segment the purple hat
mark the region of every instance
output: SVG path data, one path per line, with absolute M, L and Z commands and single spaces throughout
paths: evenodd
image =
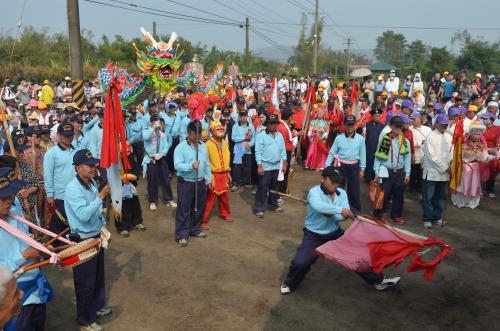
M 440 110 L 443 109 L 443 105 L 441 103 L 438 102 L 434 103 L 434 104 L 432 108 L 436 110 Z
M 478 116 L 481 118 L 484 119 L 495 119 L 496 115 L 490 112 L 486 112 Z
M 408 99 L 405 99 L 402 101 L 401 108 L 410 108 L 408 109 L 414 110 L 412 101 Z
M 461 110 L 461 114 L 463 114 L 467 113 L 467 108 L 463 105 L 458 108 Z
M 387 112 L 386 118 L 386 122 L 390 122 L 392 118 L 392 116 L 393 118 L 395 114 L 393 112 L 389 111 L 390 112 Z
M 420 118 L 421 118 L 421 114 L 417 111 L 414 111 L 410 116 L 411 119 Z
M 443 113 L 436 115 L 436 123 L 444 124 L 448 124 L 449 123 L 447 115 Z
M 411 119 L 406 115 L 404 114 L 400 114 L 400 116 L 402 119 L 404 124 L 407 124 L 411 123 Z
M 454 116 L 456 116 L 461 115 L 462 111 L 461 108 L 453 106 L 451 106 L 448 110 L 448 115 L 449 117 Z

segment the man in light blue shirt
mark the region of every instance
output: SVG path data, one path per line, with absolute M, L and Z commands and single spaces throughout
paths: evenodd
M 142 163 L 144 156 L 144 144 L 142 135 L 142 131 L 143 127 L 142 120 L 138 117 L 140 113 L 137 109 L 133 109 L 129 112 L 127 112 L 127 116 L 125 124 L 127 139 L 132 146 L 135 159 L 132 163 L 133 171 L 138 174 L 142 172 Z M 134 159 L 134 157 L 131 158 Z
M 166 206 L 175 208 L 177 206 L 173 199 L 173 195 L 170 183 L 169 170 L 167 164 L 166 155 L 172 144 L 172 140 L 169 134 L 161 131 L 159 116 L 155 114 L 150 117 L 150 128 L 143 130 L 144 145 L 146 154 L 143 161 L 146 166 L 146 172 L 148 195 L 148 200 L 150 204 L 150 210 L 156 210 L 157 208 L 156 204 L 158 201 L 158 189 L 160 185 L 163 193 L 163 200 Z
M 310 269 L 313 264 L 317 261 L 318 257 L 315 253 L 315 249 L 331 240 L 335 240 L 341 237 L 344 233 L 343 229 L 337 223 L 351 217 L 352 219 L 353 215 L 350 210 L 347 195 L 345 191 L 339 188 L 340 184 L 343 180 L 342 176 L 334 167 L 330 166 L 323 169 L 321 180 L 321 184 L 310 189 L 307 199 L 307 212 L 305 222 L 303 239 L 301 244 L 298 248 L 295 256 L 290 265 L 288 273 L 280 288 L 281 294 L 285 295 L 290 293 L 298 287 Z M 372 272 L 358 272 L 358 275 L 378 290 L 383 290 L 390 286 L 398 285 L 400 277 L 386 278 L 383 275 Z
M 168 169 L 171 174 L 175 174 L 175 169 L 173 159 L 174 151 L 179 142 L 179 133 L 180 123 L 183 119 L 177 113 L 177 103 L 172 102 L 167 105 L 167 112 L 163 118 L 165 122 L 165 132 L 171 137 L 172 141 L 171 145 L 168 150 L 166 157 L 166 161 L 168 166 Z
M 354 212 L 361 212 L 360 185 L 360 178 L 364 177 L 364 172 L 366 165 L 366 147 L 364 139 L 360 134 L 356 133 L 356 119 L 354 115 L 346 115 L 344 118 L 345 133 L 337 135 L 332 146 L 325 164 L 325 168 L 333 164 L 333 165 L 338 168 L 345 181 L 341 186 L 346 189 L 349 200 L 349 205 Z
M 207 186 L 212 186 L 212 174 L 207 151 L 205 144 L 199 140 L 202 130 L 201 123 L 196 120 L 189 123 L 187 129 L 188 135 L 186 140 L 181 141 L 174 151 L 174 165 L 177 172 L 177 198 L 178 204 L 176 212 L 176 217 L 175 238 L 179 246 L 183 247 L 187 246 L 189 237 L 207 238 L 207 234 L 201 230 L 201 222 L 205 209 L 207 190 Z
M 402 217 L 404 196 L 404 186 L 409 183 L 411 167 L 411 156 L 410 143 L 404 136 L 402 132 L 403 124 L 403 119 L 399 116 L 394 116 L 391 120 L 391 131 L 381 137 L 375 155 L 374 167 L 375 177 L 375 181 L 382 181 L 381 187 L 384 192 L 384 205 L 385 207 L 392 196 L 392 207 L 390 215 L 390 219 L 399 224 L 406 224 Z M 374 216 L 378 218 L 382 217 L 384 209 L 375 209 Z
M 283 210 L 277 203 L 278 198 L 276 194 L 269 191 L 278 189 L 278 177 L 281 169 L 284 175 L 288 165 L 285 144 L 282 135 L 277 131 L 277 127 L 279 120 L 275 114 L 267 114 L 266 129 L 258 134 L 255 141 L 255 156 L 258 168 L 258 174 L 259 178 L 258 186 L 255 198 L 254 209 L 255 214 L 260 218 L 264 217 L 264 212 L 266 208 L 266 198 L 268 207 L 272 210 L 281 212 Z
M 14 169 L 7 167 L 1 167 L 0 172 L 0 218 L 7 222 L 0 222 L 0 265 L 4 265 L 12 272 L 25 265 L 45 257 L 43 253 L 31 247 L 24 241 L 9 232 L 2 224 L 8 224 L 28 237 L 30 234 L 27 225 L 16 220 L 8 214 L 11 213 L 22 216 L 20 205 L 15 200 L 15 196 L 26 184 L 26 182 L 18 179 Z M 53 291 L 44 273 L 38 268 L 36 268 L 23 273 L 16 279 L 18 289 L 24 292 L 21 299 L 23 305 L 18 316 L 10 320 L 6 325 L 4 330 L 44 330 L 46 303 L 53 299 Z M 0 322 L 0 328 L 4 327 Z
M 244 110 L 239 113 L 239 122 L 232 126 L 231 138 L 234 144 L 233 166 L 232 171 L 233 186 L 230 191 L 235 191 L 238 185 L 244 186 L 249 189 L 253 188 L 251 184 L 252 166 L 252 148 L 255 144 L 255 130 L 253 124 L 249 123 L 248 118 L 248 114 L 246 110 Z
M 105 226 L 105 221 L 102 215 L 102 208 L 103 202 L 110 192 L 108 184 L 99 192 L 94 178 L 97 174 L 97 167 L 99 160 L 95 158 L 88 149 L 78 150 L 74 155 L 72 163 L 76 170 L 76 175 L 66 187 L 65 206 L 67 218 L 72 234 L 80 240 L 92 238 L 100 238 L 101 228 Z M 112 310 L 105 307 L 104 249 L 100 248 L 98 255 L 87 261 L 74 267 L 73 272 L 74 284 L 76 297 L 77 317 L 78 324 L 86 330 L 101 330 L 100 326 L 96 323 L 97 319 L 112 316 Z
M 50 148 L 44 156 L 44 184 L 47 196 L 47 201 L 50 208 L 56 208 L 63 217 L 66 217 L 64 207 L 64 201 L 66 186 L 75 177 L 75 170 L 72 164 L 73 155 L 76 151 L 71 144 L 74 137 L 74 130 L 72 126 L 69 122 L 63 122 L 57 127 L 58 144 Z M 52 232 L 59 233 L 67 227 L 55 212 L 50 221 L 49 227 Z
M 75 135 L 72 142 L 72 146 L 77 150 L 84 149 L 88 149 L 89 143 L 89 139 L 88 135 L 85 135 L 82 130 L 83 122 L 84 124 L 83 116 L 79 114 L 73 114 L 69 119 L 69 120 L 73 127 L 75 132 Z
M 180 105 L 181 108 L 177 111 L 180 116 L 180 120 L 176 122 L 178 123 L 176 125 L 178 126 L 176 131 L 178 132 L 179 138 L 179 142 L 186 140 L 187 136 L 187 129 L 188 125 L 191 121 L 188 108 L 187 107 L 187 101 L 185 100 L 181 100 Z

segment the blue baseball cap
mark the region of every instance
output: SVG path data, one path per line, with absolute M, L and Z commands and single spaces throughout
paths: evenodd
M 400 116 L 402 119 L 404 124 L 407 124 L 411 123 L 411 119 L 406 115 L 404 114 L 400 114 Z
M 414 110 L 414 106 L 411 100 L 407 99 L 405 99 L 402 101 L 401 108 L 408 108 L 412 110 Z
M 462 112 L 461 108 L 453 106 L 451 106 L 448 110 L 448 115 L 449 117 L 453 116 L 457 116 L 462 114 Z
M 448 116 L 446 114 L 442 113 L 436 116 L 436 123 L 445 124 L 449 124 Z
M 73 159 L 73 165 L 75 166 L 83 164 L 90 165 L 94 165 L 98 164 L 100 160 L 95 158 L 94 157 L 91 152 L 87 149 L 81 149 L 83 150 L 79 150 L 74 154 Z
M 70 136 L 75 134 L 74 131 L 74 129 L 71 123 L 66 121 L 65 121 L 57 126 L 57 133 L 62 135 L 65 136 Z
M 410 116 L 411 119 L 420 118 L 421 118 L 421 114 L 417 111 L 414 111 Z
M 392 118 L 393 116 L 394 118 L 394 113 L 391 111 L 389 111 L 386 116 L 386 122 L 391 122 Z
M 484 113 L 480 115 L 479 114 L 479 118 L 486 119 L 495 119 L 496 117 L 496 115 L 490 112 L 486 112 Z
M 441 103 L 437 102 L 431 107 L 435 110 L 439 110 L 443 109 L 443 105 Z
M 9 167 L 0 167 L 0 198 L 4 198 L 13 196 L 19 192 L 19 190 L 27 185 L 26 181 L 18 179 L 18 177 L 13 169 Z
M 82 115 L 80 114 L 76 114 L 72 115 L 69 119 L 70 122 L 76 122 L 82 124 L 84 123 L 84 120 Z

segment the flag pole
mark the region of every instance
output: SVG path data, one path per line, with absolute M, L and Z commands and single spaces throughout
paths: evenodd
M 195 119 L 196 139 L 196 161 L 200 160 L 199 159 L 199 126 L 200 122 L 196 120 Z M 198 169 L 194 169 L 196 170 L 195 179 L 195 212 L 198 212 L 198 175 L 199 167 Z

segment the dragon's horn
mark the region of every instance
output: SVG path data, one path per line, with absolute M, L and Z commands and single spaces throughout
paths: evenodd
M 177 34 L 174 32 L 172 32 L 170 36 L 170 38 L 167 44 L 168 48 L 166 49 L 172 49 L 173 44 L 176 40 L 177 38 Z
M 153 37 L 153 36 L 142 27 L 141 26 L 140 30 L 144 38 L 150 46 L 153 46 L 157 44 L 156 40 Z

